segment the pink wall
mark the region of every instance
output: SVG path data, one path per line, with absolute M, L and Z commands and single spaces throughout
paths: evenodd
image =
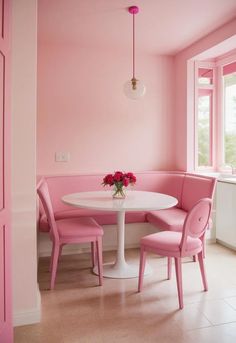
M 96 46 L 96 41 L 86 46 L 51 44 L 46 44 L 39 32 L 40 39 L 38 49 L 38 108 L 37 131 L 37 174 L 43 174 L 110 171 L 117 169 L 128 170 L 137 170 L 174 169 L 173 120 L 175 114 L 173 110 L 173 57 L 157 56 L 137 53 L 137 76 L 145 82 L 147 89 L 145 97 L 137 101 L 127 99 L 123 93 L 123 85 L 131 76 L 131 60 L 130 51 L 112 48 L 102 49 Z M 70 152 L 70 162 L 55 162 L 55 155 L 57 151 Z
M 44 174 L 112 171 L 116 169 L 131 170 L 161 170 L 166 169 L 193 170 L 193 148 L 194 144 L 193 129 L 193 103 L 191 97 L 187 97 L 187 92 L 193 94 L 191 87 L 191 80 L 187 74 L 187 69 L 193 73 L 193 59 L 201 54 L 203 59 L 212 49 L 222 54 L 235 47 L 235 42 L 229 40 L 236 34 L 236 19 L 232 21 L 198 41 L 175 56 L 157 56 L 146 51 L 143 40 L 136 48 L 137 77 L 143 79 L 147 87 L 147 94 L 139 101 L 128 100 L 123 93 L 123 83 L 131 77 L 131 47 L 127 47 L 127 42 L 123 44 L 107 44 L 106 40 L 99 44 L 99 37 L 93 34 L 84 39 L 87 29 L 91 33 L 95 30 L 90 17 L 81 18 L 77 34 L 83 33 L 79 40 L 66 40 L 67 25 L 61 25 L 58 36 L 55 23 L 63 23 L 63 19 L 57 11 L 49 23 L 52 27 L 51 37 L 45 30 L 45 20 L 43 14 L 46 9 L 43 5 L 39 13 L 38 46 L 38 107 L 37 130 L 37 174 Z M 70 162 L 55 162 L 55 152 L 70 152 Z
M 236 18 L 230 22 L 195 43 L 175 56 L 174 64 L 175 72 L 175 100 L 176 120 L 175 124 L 176 158 L 175 162 L 177 169 L 191 171 L 193 168 L 193 139 L 194 141 L 193 133 L 193 113 L 191 97 L 187 97 L 187 93 L 191 86 L 191 80 L 193 73 L 193 59 L 195 58 L 202 59 L 222 55 L 235 48 L 236 44 Z M 193 93 L 191 88 L 190 93 Z

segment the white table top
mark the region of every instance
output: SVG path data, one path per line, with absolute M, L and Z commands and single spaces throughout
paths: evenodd
M 165 194 L 153 192 L 140 191 L 136 191 L 128 190 L 126 193 L 126 199 L 113 199 L 112 194 L 114 193 L 111 191 L 101 191 L 85 192 L 75 193 L 63 196 L 62 200 L 64 203 L 82 208 L 86 208 L 99 210 L 114 211 L 146 211 L 166 209 L 174 206 L 178 203 L 177 199 L 171 196 Z

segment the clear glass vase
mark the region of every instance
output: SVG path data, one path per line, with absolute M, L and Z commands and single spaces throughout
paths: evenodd
M 126 195 L 125 191 L 124 186 L 118 186 L 114 185 L 113 198 L 116 199 L 123 199 L 127 196 Z

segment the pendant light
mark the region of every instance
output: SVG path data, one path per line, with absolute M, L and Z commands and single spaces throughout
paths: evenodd
M 133 18 L 133 48 L 132 46 L 133 52 L 133 60 L 132 58 L 133 64 L 133 72 L 132 79 L 126 82 L 124 86 L 124 92 L 127 97 L 134 100 L 138 99 L 144 95 L 146 90 L 145 86 L 142 81 L 138 80 L 135 76 L 135 15 L 139 12 L 139 8 L 136 6 L 132 6 L 128 8 L 129 13 L 132 14 Z

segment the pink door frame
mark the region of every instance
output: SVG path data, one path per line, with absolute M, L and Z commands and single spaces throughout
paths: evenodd
M 10 220 L 11 216 L 10 187 L 11 178 L 10 171 L 11 149 L 10 124 L 10 28 L 11 0 L 0 0 L 0 67 L 1 71 L 0 76 L 0 157 L 0 343 L 13 343 L 12 310 L 11 274 L 11 245 L 10 239 L 11 229 Z

